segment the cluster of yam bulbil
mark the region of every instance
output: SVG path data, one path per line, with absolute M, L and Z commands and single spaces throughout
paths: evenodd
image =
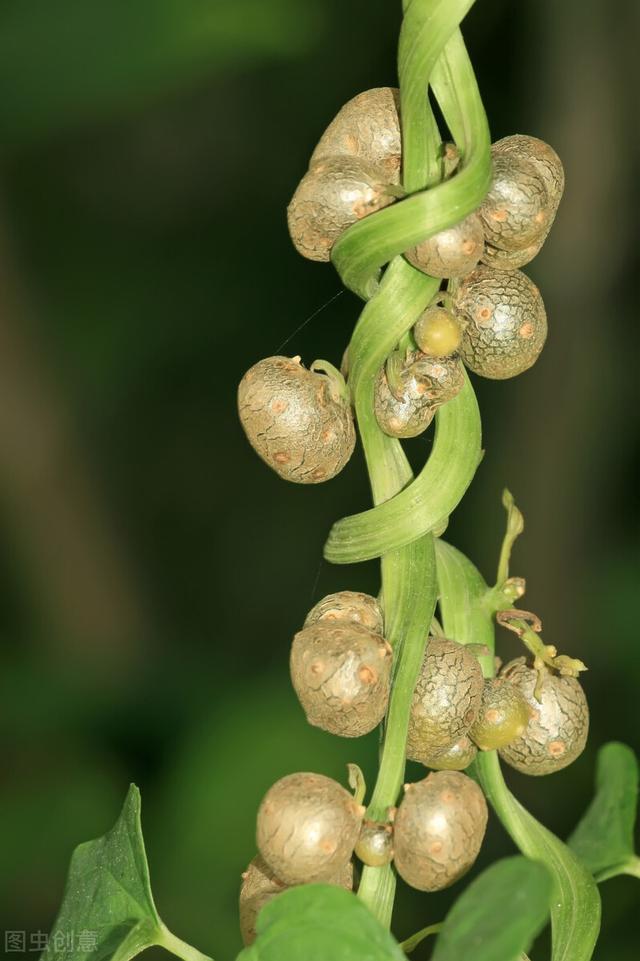
M 426 239 L 404 252 L 405 259 L 418 270 L 441 280 L 442 288 L 414 326 L 408 342 L 394 351 L 378 374 L 375 385 L 375 413 L 380 429 L 392 437 L 413 438 L 427 429 L 439 407 L 455 397 L 464 384 L 463 366 L 481 376 L 502 380 L 522 373 L 535 363 L 545 343 L 548 328 L 545 307 L 536 285 L 519 269 L 535 257 L 549 233 L 565 186 L 562 163 L 552 147 L 532 136 L 513 135 L 492 144 L 492 184 L 480 207 L 453 226 L 429 237 L 429 223 L 424 224 Z M 355 97 L 342 108 L 322 136 L 288 208 L 289 231 L 296 249 L 310 260 L 329 261 L 334 244 L 352 224 L 394 202 L 402 203 L 401 125 L 398 90 L 377 87 Z M 316 483 L 331 479 L 344 467 L 354 449 L 355 433 L 348 387 L 335 369 L 323 369 L 319 361 L 307 371 L 298 358 L 272 357 L 260 361 L 245 374 L 239 389 L 239 416 L 251 444 L 267 464 L 286 479 L 300 483 Z M 461 162 L 455 145 L 446 144 L 442 152 L 442 177 L 454 178 Z
M 303 772 L 285 776 L 268 790 L 257 815 L 257 855 L 244 874 L 240 897 L 241 930 L 247 944 L 255 937 L 255 918 L 265 902 L 289 886 L 320 881 L 350 888 L 353 882 L 353 854 L 365 865 L 378 867 L 393 861 L 399 875 L 412 887 L 431 892 L 454 884 L 477 858 L 486 828 L 487 808 L 481 789 L 464 773 L 480 750 L 498 750 L 504 761 L 523 773 L 542 776 L 564 768 L 583 751 L 588 731 L 588 708 L 580 682 L 546 667 L 533 669 L 523 656 L 504 666 L 496 678 L 484 678 L 475 648 L 438 635 L 429 637 L 412 701 L 406 756 L 432 770 L 425 779 L 405 786 L 404 798 L 382 823 L 365 819 L 365 808 L 341 785 L 324 775 Z M 293 639 L 290 660 L 292 684 L 310 725 L 343 737 L 358 737 L 373 731 L 384 719 L 389 699 L 393 651 L 383 635 L 383 614 L 376 598 L 360 592 L 343 591 L 324 597 L 309 613 L 302 628 Z
M 422 891 L 435 891 L 455 883 L 475 862 L 485 833 L 488 809 L 480 787 L 464 773 L 479 751 L 497 750 L 505 762 L 524 774 L 545 775 L 566 767 L 584 750 L 588 727 L 588 707 L 579 681 L 521 657 L 504 666 L 497 677 L 484 678 L 475 648 L 436 634 L 429 637 L 412 700 L 406 749 L 408 759 L 431 769 L 425 779 L 406 785 L 401 802 L 380 821 L 369 820 L 361 801 L 331 777 L 305 771 L 284 776 L 268 790 L 257 813 L 257 854 L 244 874 L 240 897 L 241 931 L 246 944 L 254 940 L 256 917 L 265 903 L 289 887 L 316 881 L 353 888 L 353 854 L 365 865 L 376 868 L 393 862 L 403 881 Z M 394 351 L 376 377 L 373 406 L 380 429 L 393 437 L 414 437 L 428 427 L 438 408 L 456 396 L 464 384 L 464 366 L 482 376 L 502 380 L 528 370 L 542 351 L 547 329 L 544 305 L 536 286 L 519 269 L 537 254 L 549 233 L 564 187 L 562 164 L 550 146 L 530 136 L 511 136 L 492 145 L 492 186 L 480 207 L 449 229 L 430 236 L 403 254 L 413 267 L 443 281 L 441 290 L 415 324 L 408 342 Z M 329 261 L 334 244 L 353 223 L 402 198 L 402 156 L 398 90 L 378 87 L 347 102 L 323 135 L 288 209 L 289 231 L 298 251 L 312 260 Z M 291 648 L 290 664 L 293 687 L 310 724 L 338 736 L 353 738 L 371 733 L 386 718 L 392 681 L 393 650 L 384 636 L 383 612 L 374 596 L 344 590 L 324 598 L 309 613 Z M 355 447 L 355 426 L 348 383 L 348 356 L 341 372 L 323 360 L 305 368 L 299 357 L 273 356 L 256 363 L 243 377 L 238 394 L 240 419 L 253 449 L 283 478 L 302 484 L 329 481 L 345 466 Z M 454 177 L 461 161 L 454 145 L 446 145 L 442 153 L 442 178 Z

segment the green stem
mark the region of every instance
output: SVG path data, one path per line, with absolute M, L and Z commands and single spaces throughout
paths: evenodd
M 157 943 L 171 953 L 185 961 L 214 961 L 210 957 L 176 936 L 166 928 L 164 924 L 160 927 L 159 937 Z
M 409 954 L 427 937 L 440 932 L 443 926 L 443 921 L 426 927 L 422 929 L 404 941 L 399 944 L 405 954 Z

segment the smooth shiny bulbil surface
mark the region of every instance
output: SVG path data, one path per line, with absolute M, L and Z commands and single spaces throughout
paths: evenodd
M 504 678 L 485 680 L 484 688 L 480 708 L 477 717 L 469 732 L 471 738 L 481 750 L 490 750 L 497 749 L 505 746 L 523 733 L 530 719 L 530 709 L 526 699 L 520 690 Z
M 375 821 L 365 820 L 362 826 L 359 838 L 355 848 L 355 855 L 365 864 L 372 867 L 380 867 L 389 863 L 393 857 L 393 830 L 391 825 Z
M 448 357 L 456 353 L 461 345 L 462 333 L 460 325 L 451 311 L 441 306 L 431 306 L 425 310 L 414 326 L 413 331 L 415 341 L 420 351 L 430 357 L 439 358 Z
M 471 740 L 468 735 L 464 735 L 450 747 L 433 757 L 426 757 L 422 762 L 425 766 L 437 771 L 442 770 L 456 770 L 460 771 L 466 769 L 471 763 L 477 755 L 477 747 Z
M 477 857 L 485 834 L 488 812 L 483 793 L 477 784 L 465 775 L 455 771 L 434 772 L 420 782 L 408 785 L 394 821 L 394 863 L 399 874 L 409 885 L 423 891 L 435 891 L 448 887 L 467 872 Z

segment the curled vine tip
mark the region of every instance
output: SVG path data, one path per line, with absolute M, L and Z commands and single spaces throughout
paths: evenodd
M 356 763 L 347 763 L 348 775 L 348 782 L 354 793 L 353 795 L 355 803 L 361 806 L 366 794 L 366 782 L 361 768 Z
M 513 496 L 509 490 L 505 488 L 502 495 L 502 504 L 507 514 L 506 528 L 501 548 L 497 572 L 496 589 L 501 589 L 509 579 L 509 567 L 513 545 L 524 529 L 524 517 L 516 504 Z

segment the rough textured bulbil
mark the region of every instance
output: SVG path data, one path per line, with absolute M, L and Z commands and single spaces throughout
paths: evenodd
M 252 944 L 256 937 L 256 923 L 258 915 L 267 902 L 290 887 L 276 877 L 263 859 L 258 854 L 250 863 L 242 876 L 242 883 L 239 898 L 239 915 L 241 936 L 245 945 Z M 353 863 L 348 861 L 336 878 L 329 879 L 326 883 L 352 890 L 353 886 Z
M 418 436 L 429 426 L 437 409 L 458 394 L 464 384 L 464 375 L 458 358 L 454 356 L 438 358 L 430 357 L 415 351 L 407 360 L 398 375 L 398 385 L 392 389 L 384 367 L 379 373 L 374 390 L 374 411 L 380 428 L 391 437 L 406 438 Z
M 259 852 L 273 873 L 286 884 L 291 885 L 313 882 L 326 882 L 340 873 L 351 858 L 360 831 L 364 810 L 342 786 L 330 778 L 314 773 L 295 773 L 282 778 L 269 789 L 260 806 L 257 818 L 257 845 Z
M 485 832 L 488 814 L 484 796 L 477 784 L 465 775 L 455 771 L 443 771 L 430 774 L 422 781 L 409 785 L 398 809 L 394 823 L 394 858 L 397 871 L 410 886 L 422 891 L 435 891 L 448 887 L 468 871 L 478 855 Z
M 295 247 L 302 256 L 315 261 L 329 261 L 332 247 L 344 231 L 357 221 L 391 203 L 395 198 L 386 191 L 385 179 L 380 170 L 361 160 L 349 157 L 331 157 L 317 164 L 302 178 L 287 209 L 289 232 Z
M 549 144 L 533 136 L 517 134 L 506 137 L 496 142 L 492 147 L 492 154 L 514 157 L 523 162 L 531 164 L 545 185 L 553 220 L 563 194 L 565 181 L 563 165 L 557 153 Z
M 342 107 L 321 138 L 312 155 L 310 163 L 311 168 L 329 158 L 339 156 L 356 157 L 384 171 L 384 178 L 387 183 L 399 184 L 400 180 L 401 158 L 401 136 L 399 114 L 399 92 L 396 88 L 382 87 L 368 90 L 354 97 Z
M 374 729 L 383 719 L 388 703 L 392 662 L 392 650 L 383 637 L 355 622 L 328 620 L 320 620 L 306 627 L 294 637 L 290 658 L 290 667 L 293 686 L 310 724 L 337 735 L 347 737 L 359 737 Z
M 349 591 L 341 591 L 325 596 L 308 612 L 304 625 L 306 627 L 319 621 L 342 621 L 355 622 L 377 634 L 383 634 L 383 618 L 381 610 L 376 598 L 365 593 Z
M 531 716 L 524 733 L 498 752 L 504 761 L 522 773 L 533 775 L 546 775 L 562 769 L 574 761 L 582 752 L 586 743 L 589 725 L 589 712 L 585 694 L 578 680 L 572 677 L 558 675 L 545 669 L 538 702 L 534 693 L 538 679 L 538 672 L 527 665 L 525 658 L 518 658 L 505 666 L 499 674 L 520 690 L 526 699 L 531 710 Z
M 482 220 L 478 214 L 474 212 L 457 224 L 434 235 L 406 252 L 405 257 L 415 267 L 432 277 L 441 278 L 461 277 L 471 272 L 478 263 L 483 253 L 485 237 Z
M 480 708 L 477 717 L 469 732 L 471 738 L 481 750 L 492 750 L 504 747 L 523 733 L 530 719 L 530 709 L 526 699 L 520 690 L 504 678 L 485 680 L 484 688 Z
M 462 645 L 444 638 L 432 637 L 429 641 L 414 693 L 412 703 L 407 744 L 407 757 L 425 764 L 450 748 L 466 734 L 477 716 L 484 684 L 482 672 L 477 658 Z
M 546 238 L 546 233 L 541 239 L 519 250 L 515 250 L 509 251 L 498 248 L 486 243 L 482 258 L 482 262 L 488 266 L 496 270 L 507 271 L 514 271 L 525 265 L 535 258 L 540 251 Z
M 430 357 L 438 358 L 449 357 L 456 353 L 460 346 L 462 338 L 462 331 L 459 323 L 451 311 L 438 305 L 432 305 L 425 310 L 414 326 L 413 331 L 414 339 L 420 351 Z
M 362 826 L 359 838 L 355 848 L 355 855 L 365 864 L 372 867 L 379 867 L 389 863 L 393 857 L 393 830 L 391 824 L 365 820 Z
M 456 770 L 458 771 L 466 769 L 475 758 L 477 754 L 477 747 L 466 734 L 450 747 L 436 756 L 424 759 L 422 763 L 426 766 L 434 770 Z
M 494 144 L 492 149 L 495 154 L 508 155 L 531 165 L 544 183 L 548 199 L 548 209 L 547 226 L 539 239 L 519 250 L 503 250 L 488 243 L 482 258 L 483 262 L 499 270 L 512 271 L 525 265 L 537 256 L 544 243 L 553 223 L 564 189 L 564 172 L 562 163 L 556 152 L 546 143 L 534 137 L 523 135 L 514 135 L 502 139 Z
M 486 240 L 494 246 L 508 250 L 519 249 L 526 247 L 538 240 L 548 231 L 553 215 L 545 183 L 533 165 L 510 153 L 497 152 L 492 148 L 493 173 L 492 184 L 479 210 L 483 223 Z
M 261 360 L 245 374 L 239 386 L 238 401 L 240 420 L 250 443 L 263 460 L 283 478 L 298 483 L 317 483 L 331 479 L 342 470 L 352 454 L 355 444 L 355 430 L 352 411 L 347 400 L 339 395 L 329 376 L 304 369 L 299 359 L 277 356 Z
M 535 284 L 524 274 L 519 271 L 509 273 L 484 266 L 480 266 L 462 281 L 455 295 L 455 309 L 463 323 L 463 338 L 460 354 L 466 366 L 475 373 L 493 379 L 505 379 L 522 373 L 535 363 L 545 343 L 547 332 L 547 319 L 543 301 Z

